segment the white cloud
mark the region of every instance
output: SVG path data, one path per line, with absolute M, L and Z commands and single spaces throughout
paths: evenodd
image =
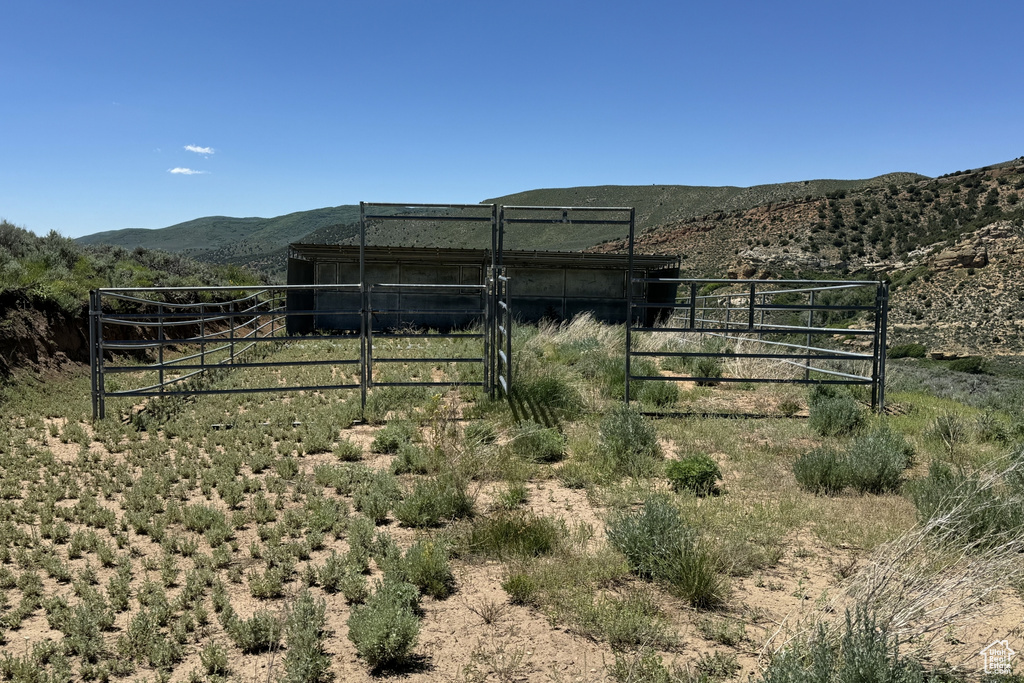
M 168 170 L 168 172 L 172 174 L 189 175 L 205 174 L 209 172 L 203 171 L 182 167 L 176 167 Z
M 204 147 L 193 145 L 187 145 L 183 148 L 188 151 L 193 152 L 198 154 L 209 155 L 214 154 L 213 148 L 209 147 Z

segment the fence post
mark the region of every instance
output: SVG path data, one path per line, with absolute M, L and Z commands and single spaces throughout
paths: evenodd
M 164 382 L 165 378 L 164 371 L 164 341 L 165 337 L 164 322 L 164 308 L 162 303 L 158 305 L 158 340 L 159 344 L 158 353 L 158 362 L 159 368 L 158 373 L 160 389 L 160 393 L 164 394 Z
M 97 290 L 91 290 L 89 297 L 89 342 L 90 364 L 91 399 L 92 407 L 92 418 L 94 422 L 98 416 L 98 400 L 96 346 L 97 342 L 96 327 L 96 314 L 97 308 L 96 304 Z
M 806 344 L 808 348 L 805 369 L 805 381 L 809 381 L 810 366 L 811 360 L 811 353 L 810 348 L 812 341 L 812 333 L 809 329 L 806 338 Z M 809 304 L 811 307 L 808 311 L 808 329 L 813 327 L 814 311 L 813 307 L 815 304 L 815 292 L 813 289 L 809 295 Z
M 750 287 L 748 307 L 748 330 L 753 330 L 755 326 L 755 304 L 756 286 L 754 282 L 750 282 Z

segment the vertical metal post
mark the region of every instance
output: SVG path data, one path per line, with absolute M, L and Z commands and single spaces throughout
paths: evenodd
M 805 381 L 809 380 L 811 357 L 812 333 L 809 329 L 806 336 L 807 354 L 807 358 L 805 368 Z M 809 328 L 813 328 L 815 297 L 815 292 L 813 289 L 809 295 L 809 304 L 812 308 L 808 309 L 808 328 Z
M 480 291 L 483 301 L 484 316 L 483 327 L 483 375 L 484 393 L 492 397 L 493 393 L 491 370 L 491 327 L 492 319 L 490 281 L 490 268 L 483 271 L 483 287 Z
M 164 321 L 164 308 L 162 303 L 158 305 L 158 338 L 159 346 L 158 351 L 159 377 L 160 393 L 164 393 L 164 342 L 165 338 Z
M 360 294 L 360 382 L 361 402 L 361 410 L 365 411 L 367 396 L 367 345 L 368 329 L 371 323 L 368 317 L 366 298 L 367 298 L 365 275 L 365 249 L 366 223 L 365 202 L 360 202 L 359 282 Z
M 696 282 L 690 282 L 690 294 L 689 327 L 692 332 L 696 326 L 696 310 L 697 288 Z
M 628 239 L 628 272 L 626 284 L 626 311 L 625 360 L 624 399 L 627 406 L 630 400 L 631 352 L 631 345 L 633 318 L 633 303 L 632 299 L 634 274 L 635 208 L 630 208 Z
M 725 326 L 726 330 L 730 329 L 731 321 L 731 296 L 727 296 L 725 299 L 726 303 L 725 320 Z
M 98 396 L 99 408 L 99 419 L 105 419 L 105 387 L 104 364 L 103 326 L 102 305 L 102 292 L 97 289 L 96 300 L 96 317 L 95 321 L 96 331 L 96 347 L 95 351 L 96 357 L 96 384 Z
M 205 322 L 206 313 L 205 308 L 205 303 L 200 301 L 200 364 L 203 371 L 205 371 L 205 353 L 206 345 Z
M 750 286 L 748 307 L 748 329 L 753 330 L 755 326 L 755 308 L 756 284 L 751 281 Z
M 504 296 L 506 304 L 505 321 L 506 366 L 506 374 L 507 396 L 511 396 L 513 378 L 512 377 L 512 312 L 510 288 L 510 279 L 506 276 L 504 283 Z M 502 268 L 503 274 L 506 270 Z
M 96 304 L 97 290 L 91 290 L 89 297 L 89 340 L 90 370 L 92 417 L 94 422 L 98 416 L 98 398 L 97 375 L 96 346 L 97 344 L 96 323 L 96 313 L 98 308 Z
M 877 408 L 880 413 L 884 413 L 885 405 L 886 364 L 887 356 L 887 327 L 889 292 L 889 283 L 882 281 L 880 285 L 880 309 L 876 317 L 880 317 L 879 334 L 877 341 L 879 365 L 877 374 L 878 394 Z
M 373 386 L 373 329 L 372 288 L 372 284 L 367 284 L 367 329 L 366 378 L 365 384 L 368 389 Z

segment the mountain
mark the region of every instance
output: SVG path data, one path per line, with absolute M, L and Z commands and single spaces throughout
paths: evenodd
M 215 216 L 200 218 L 161 229 L 128 229 L 96 233 L 79 238 L 79 244 L 112 244 L 130 249 L 141 247 L 177 252 L 215 263 L 232 263 L 250 266 L 280 277 L 284 270 L 287 246 L 291 242 L 328 243 L 353 243 L 358 233 L 359 207 L 353 204 L 298 212 L 273 218 Z M 827 193 L 912 181 L 925 177 L 909 173 L 895 173 L 864 180 L 816 180 L 749 187 L 650 186 L 608 186 L 534 190 L 490 199 L 483 202 L 515 205 L 594 206 L 636 206 L 638 232 L 709 212 L 740 210 L 768 202 L 784 201 L 799 197 L 820 197 Z M 487 246 L 490 238 L 481 231 L 466 230 L 466 225 L 424 222 L 415 225 L 390 223 L 372 226 L 368 240 L 370 244 L 420 246 Z M 580 250 L 626 235 L 619 227 L 600 231 L 581 226 L 574 231 L 560 225 L 531 230 L 529 234 L 509 234 L 509 248 L 561 250 Z
M 281 251 L 290 243 L 298 241 L 313 231 L 334 226 L 357 226 L 359 221 L 359 206 L 343 205 L 293 213 L 272 218 L 215 216 L 200 218 L 159 229 L 129 229 L 101 232 L 78 238 L 80 245 L 111 244 L 131 249 L 141 247 L 181 253 L 212 262 L 247 264 L 269 253 Z
M 638 236 L 637 252 L 680 255 L 684 277 L 830 277 L 885 278 L 891 281 L 890 340 L 893 344 L 916 343 L 951 353 L 1024 353 L 1024 221 L 1024 162 L 1024 158 L 971 171 L 960 171 L 933 179 L 923 178 L 832 191 L 821 197 L 808 196 L 763 204 L 742 210 L 718 211 L 657 225 Z M 614 252 L 625 250 L 624 240 L 612 240 L 596 247 L 593 251 Z

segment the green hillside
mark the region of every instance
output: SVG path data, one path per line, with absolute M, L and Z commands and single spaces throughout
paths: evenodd
M 484 201 L 506 205 L 567 206 L 633 206 L 636 210 L 636 227 L 639 232 L 658 226 L 712 213 L 742 210 L 769 203 L 785 201 L 809 196 L 819 197 L 841 190 L 851 191 L 869 187 L 879 187 L 894 183 L 900 184 L 925 178 L 921 175 L 912 173 L 891 173 L 866 180 L 813 180 L 743 187 L 681 186 L 674 185 L 622 186 L 611 185 L 601 186 L 534 190 L 502 196 Z
M 214 263 L 247 265 L 278 279 L 283 276 L 288 244 L 294 242 L 334 244 L 354 243 L 358 234 L 359 206 L 343 205 L 266 218 L 203 217 L 161 229 L 131 229 L 103 232 L 78 238 L 80 245 L 107 244 L 133 249 L 139 247 L 181 253 Z M 540 189 L 489 199 L 483 202 L 511 205 L 580 206 L 635 206 L 638 233 L 699 216 L 740 211 L 764 204 L 819 197 L 836 192 L 914 182 L 925 177 L 910 173 L 894 173 L 863 180 L 813 180 L 748 187 L 653 186 L 610 186 Z M 485 231 L 459 223 L 420 222 L 416 223 L 387 222 L 369 226 L 368 244 L 398 246 L 465 247 L 487 247 L 490 239 Z M 564 225 L 558 224 L 515 229 L 506 236 L 506 247 L 517 249 L 558 250 L 581 250 L 626 236 L 621 227 L 611 226 L 603 229 L 588 225 Z
M 79 238 L 80 245 L 107 244 L 129 248 L 141 247 L 182 253 L 221 263 L 245 261 L 249 258 L 285 247 L 317 229 L 340 224 L 358 224 L 359 206 L 344 205 L 293 213 L 272 218 L 247 217 L 241 218 L 218 216 L 200 218 L 161 229 L 128 229 L 96 233 Z

